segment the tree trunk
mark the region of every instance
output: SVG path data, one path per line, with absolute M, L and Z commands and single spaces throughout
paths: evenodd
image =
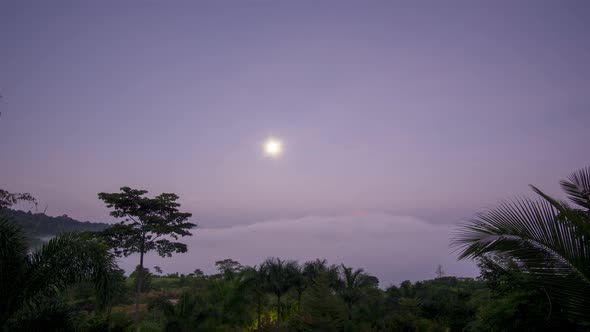
M 257 309 L 257 331 L 260 332 L 261 330 L 261 302 L 262 301 L 258 300 Z
M 277 295 L 277 327 L 280 327 L 281 315 L 281 296 L 279 295 Z
M 349 302 L 348 307 L 348 320 L 351 321 L 352 319 L 352 304 L 353 303 Z
M 141 286 L 143 274 L 143 259 L 144 255 L 143 248 L 143 244 L 142 244 L 140 252 L 140 267 L 137 274 L 137 278 L 136 282 L 137 286 L 136 288 L 135 303 L 135 331 L 137 332 L 139 329 L 139 312 L 140 300 Z

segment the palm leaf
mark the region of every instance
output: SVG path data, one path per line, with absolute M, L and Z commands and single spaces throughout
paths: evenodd
M 29 305 L 34 305 L 46 298 L 53 296 L 59 291 L 65 289 L 68 285 L 85 280 L 93 281 L 96 289 L 100 308 L 107 305 L 112 296 L 111 292 L 117 268 L 114 259 L 108 252 L 108 248 L 97 239 L 92 239 L 76 233 L 66 233 L 52 239 L 40 249 L 30 256 L 30 267 L 28 272 L 27 285 L 25 292 L 25 299 Z
M 0 209 L 0 295 L 0 321 L 5 321 L 10 314 L 16 311 L 21 301 L 21 290 L 25 285 L 22 284 L 27 268 L 27 249 L 25 236 L 21 229 L 6 215 Z
M 560 184 L 565 193 L 567 194 L 569 199 L 576 204 L 587 209 L 590 209 L 590 167 L 586 167 L 588 168 L 578 170 L 570 175 L 567 179 L 560 181 Z
M 109 303 L 116 288 L 112 287 L 119 277 L 119 270 L 115 263 L 114 257 L 110 254 L 106 245 L 97 238 L 81 233 L 73 233 L 61 235 L 54 238 L 34 253 L 29 253 L 23 231 L 0 211 L 0 295 L 0 328 L 14 330 L 13 326 L 36 326 L 36 324 L 49 328 L 48 322 L 59 322 L 67 324 L 74 313 L 71 308 L 55 300 L 54 296 L 71 284 L 84 280 L 94 281 L 100 310 L 105 308 Z
M 580 231 L 576 224 L 569 219 L 569 215 L 579 217 L 568 208 L 551 199 L 537 200 L 525 198 L 512 201 L 504 201 L 496 208 L 478 215 L 477 218 L 459 228 L 451 244 L 460 250 L 460 259 L 480 257 L 490 253 L 506 254 L 520 263 L 524 272 L 529 273 L 539 285 L 550 290 L 553 298 L 567 308 L 571 317 L 581 322 L 590 322 L 590 269 L 590 246 L 588 234 Z
M 76 324 L 79 313 L 71 307 L 55 299 L 49 299 L 38 306 L 33 310 L 22 310 L 8 320 L 5 325 L 5 331 L 20 331 L 24 332 L 29 331 L 74 331 L 78 330 Z

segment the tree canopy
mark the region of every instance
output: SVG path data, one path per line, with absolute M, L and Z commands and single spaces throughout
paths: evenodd
M 124 219 L 117 224 L 107 229 L 102 233 L 114 250 L 115 254 L 127 256 L 134 253 L 140 253 L 140 261 L 137 269 L 138 275 L 136 285 L 136 307 L 135 312 L 136 330 L 139 326 L 139 306 L 142 283 L 142 274 L 144 267 L 144 254 L 154 250 L 161 256 L 171 257 L 172 253 L 182 253 L 187 251 L 186 244 L 176 241 L 179 237 L 190 236 L 189 230 L 197 226 L 187 221 L 193 214 L 179 211 L 180 204 L 176 201 L 180 198 L 174 193 L 163 193 L 153 198 L 146 197 L 147 191 L 122 186 L 119 193 L 98 193 L 99 200 L 104 201 L 107 207 L 113 210 L 109 213 L 114 217 Z

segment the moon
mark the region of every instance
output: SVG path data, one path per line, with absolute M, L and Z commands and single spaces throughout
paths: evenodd
M 283 150 L 283 146 L 282 142 L 278 139 L 274 138 L 271 137 L 266 140 L 264 144 L 264 151 L 267 156 L 274 158 L 276 158 L 281 155 Z

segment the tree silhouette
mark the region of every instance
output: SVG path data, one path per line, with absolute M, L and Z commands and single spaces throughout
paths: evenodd
M 304 305 L 305 318 L 303 322 L 306 331 L 322 331 L 331 332 L 342 331 L 342 324 L 345 319 L 344 313 L 345 307 L 341 299 L 336 295 L 332 286 L 332 278 L 327 270 L 322 270 L 314 277 L 314 281 L 310 286 L 303 301 Z
M 12 193 L 2 189 L 0 189 L 0 210 L 10 207 L 20 202 L 29 202 L 36 206 L 37 202 L 35 198 L 31 194 L 27 193 Z
M 348 321 L 352 320 L 352 313 L 353 305 L 360 300 L 362 293 L 362 288 L 369 286 L 373 284 L 372 278 L 361 269 L 354 270 L 352 267 L 347 267 L 342 263 L 340 278 L 341 285 L 339 289 L 339 294 L 347 305 L 348 313 Z
M 265 304 L 266 297 L 267 279 L 267 272 L 266 267 L 264 264 L 258 267 L 247 267 L 242 270 L 242 283 L 250 290 L 253 295 L 252 296 L 256 304 L 256 311 L 257 331 L 261 331 L 262 325 L 261 319 L 263 307 Z
M 293 281 L 292 279 L 293 287 L 297 294 L 297 312 L 300 313 L 301 311 L 301 307 L 302 297 L 303 293 L 311 283 L 310 279 L 311 275 L 305 270 L 305 266 L 301 266 L 296 262 L 294 262 L 293 267 Z
M 295 278 L 297 271 L 296 266 L 296 262 L 284 260 L 275 257 L 267 259 L 263 264 L 266 275 L 266 283 L 268 290 L 276 296 L 277 302 L 277 326 L 280 326 L 281 320 L 281 297 L 287 293 L 293 286 L 293 279 Z
M 144 254 L 153 250 L 157 251 L 159 255 L 171 257 L 172 253 L 182 253 L 187 251 L 187 246 L 183 243 L 171 241 L 192 234 L 188 231 L 196 225 L 186 221 L 193 214 L 178 211 L 180 204 L 176 202 L 179 197 L 172 193 L 163 193 L 153 198 L 144 197 L 147 191 L 122 187 L 119 193 L 99 193 L 97 197 L 106 203 L 107 207 L 113 209 L 110 214 L 117 218 L 124 218 L 124 220 L 110 228 L 106 229 L 103 234 L 114 249 L 116 254 L 127 256 L 133 253 L 140 253 L 140 258 L 135 300 L 135 317 L 136 331 L 139 327 L 139 308 L 141 288 L 141 274 L 144 264 Z
M 328 265 L 327 260 L 323 259 L 317 259 L 313 261 L 306 262 L 303 267 L 304 273 L 307 277 L 310 283 L 310 284 L 314 284 L 319 275 L 325 274 L 328 281 L 329 285 L 332 289 L 337 289 L 339 285 L 339 267 L 336 265 Z
M 445 273 L 442 267 L 443 266 L 439 264 L 436 269 L 435 272 L 435 274 L 437 278 L 441 278 L 444 277 Z
M 239 272 L 243 269 L 242 265 L 238 262 L 230 258 L 218 261 L 215 262 L 215 265 L 219 273 L 226 279 L 230 279 L 232 278 Z

